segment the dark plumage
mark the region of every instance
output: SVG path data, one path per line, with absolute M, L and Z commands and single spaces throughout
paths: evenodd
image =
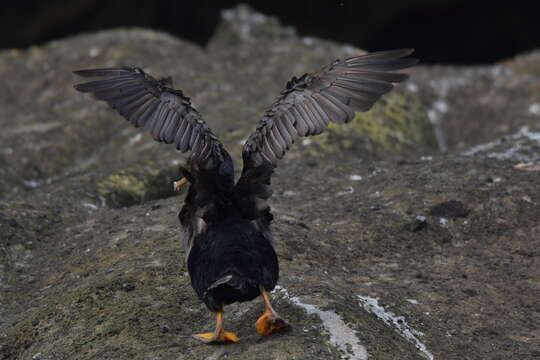
M 191 276 L 193 286 L 199 296 L 212 311 L 217 312 L 224 305 L 239 301 L 248 301 L 260 296 L 259 286 L 271 291 L 277 283 L 279 271 L 277 258 L 273 247 L 266 237 L 252 225 L 250 221 L 236 217 L 232 217 L 227 221 L 220 221 L 203 235 L 195 239 L 188 261 L 188 270 Z
M 271 308 L 268 295 L 278 281 L 279 269 L 270 228 L 272 217 L 267 201 L 272 193 L 270 182 L 277 160 L 281 159 L 298 137 L 320 134 L 330 122 L 347 123 L 353 119 L 356 111 L 367 111 L 384 94 L 391 90 L 395 83 L 405 80 L 408 75 L 392 72 L 417 64 L 417 59 L 407 58 L 414 50 L 402 49 L 371 53 L 332 62 L 314 73 L 292 78 L 277 100 L 265 113 L 258 127 L 244 144 L 242 173 L 235 185 L 233 160 L 180 90 L 173 90 L 170 78 L 157 80 L 139 69 L 129 67 L 74 71 L 78 75 L 85 77 L 103 77 L 103 79 L 75 85 L 76 90 L 91 93 L 96 99 L 105 101 L 135 126 L 150 132 L 155 140 L 173 144 L 182 152 L 191 151 L 187 166 L 180 168 L 184 179 L 175 183 L 175 187 L 189 181 L 190 185 L 179 219 L 182 224 L 187 263 L 192 285 L 199 297 L 217 316 L 216 330 L 212 333 L 194 335 L 200 340 L 208 342 L 239 341 L 235 334 L 223 331 L 222 306 L 235 302 L 249 301 L 262 294 L 266 311 L 256 324 L 259 333 L 265 335 L 286 326 L 286 322 Z

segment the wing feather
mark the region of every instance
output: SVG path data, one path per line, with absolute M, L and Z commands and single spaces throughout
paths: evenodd
M 246 141 L 243 152 L 244 168 L 240 183 L 244 174 L 254 174 L 248 170 L 261 165 L 262 158 L 269 162 L 268 166 L 274 167 L 298 137 L 320 134 L 331 121 L 340 124 L 349 122 L 355 117 L 355 111 L 368 111 L 383 94 L 393 90 L 394 84 L 408 79 L 408 74 L 392 72 L 410 67 L 416 64 L 418 60 L 407 56 L 413 53 L 413 49 L 399 49 L 370 53 L 341 60 L 336 60 L 312 74 L 305 74 L 299 78 L 294 77 L 290 80 L 278 99 L 266 112 L 257 129 Z
M 191 150 L 193 159 L 203 160 L 210 154 L 212 149 L 221 149 L 221 145 L 203 121 L 201 116 L 191 105 L 190 99 L 184 95 L 181 91 L 170 88 L 171 80 L 157 80 L 139 68 L 129 67 L 120 67 L 116 68 L 93 69 L 73 71 L 78 75 L 84 77 L 100 77 L 104 79 L 90 81 L 75 85 L 75 89 L 84 93 L 90 93 L 95 98 L 106 102 L 135 126 L 149 132 L 156 141 L 175 144 L 176 148 L 184 152 Z
M 288 133 L 291 139 L 291 144 L 295 142 L 294 141 L 299 135 L 300 137 L 298 130 L 294 125 L 295 125 L 295 120 L 293 116 L 288 112 L 284 112 L 282 116 L 283 120 L 278 123 L 282 124 Z
M 159 135 L 160 141 L 165 142 L 163 143 L 169 144 L 174 141 L 174 137 L 178 129 L 179 123 L 178 118 L 179 116 L 177 112 L 173 111 L 169 111 L 165 124 L 162 129 Z
M 192 133 L 194 129 L 190 126 L 187 126 L 186 129 L 182 135 L 182 136 L 178 144 L 180 151 L 184 152 L 188 150 L 189 146 L 189 141 Z
M 277 128 L 274 126 L 270 131 L 268 138 L 269 138 L 269 142 L 271 146 L 273 151 L 276 155 L 278 158 L 282 156 L 285 151 L 285 146 L 284 142 L 280 140 L 276 134 Z
M 280 135 L 284 140 L 287 151 L 293 143 L 294 141 L 292 134 L 288 131 L 287 124 L 288 122 L 285 118 L 285 120 L 281 122 L 277 122 L 275 128 L 279 131 Z
M 313 96 L 310 96 L 306 98 L 309 103 L 310 107 L 311 110 L 317 114 L 317 117 L 323 129 L 327 126 L 330 121 L 328 114 L 324 111 L 320 104 L 315 100 Z

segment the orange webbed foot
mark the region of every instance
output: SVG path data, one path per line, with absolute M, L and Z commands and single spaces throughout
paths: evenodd
M 240 340 L 236 334 L 231 332 L 226 332 L 223 327 L 223 314 L 221 310 L 216 313 L 216 327 L 214 332 L 197 334 L 192 335 L 192 337 L 202 342 L 207 344 L 220 343 L 234 343 Z
M 255 325 L 258 333 L 263 336 L 269 335 L 277 331 L 290 327 L 286 320 L 279 316 L 273 309 L 270 302 L 270 298 L 268 292 L 263 288 L 265 287 L 260 286 L 261 295 L 263 299 L 264 303 L 264 312 L 262 316 L 258 319 Z
M 207 344 L 218 343 L 234 343 L 240 340 L 236 334 L 231 332 L 222 331 L 219 335 L 214 332 L 197 334 L 192 335 L 192 337 L 202 342 Z
M 257 321 L 255 325 L 258 333 L 263 336 L 269 335 L 275 332 L 289 327 L 287 321 L 274 312 L 265 312 Z

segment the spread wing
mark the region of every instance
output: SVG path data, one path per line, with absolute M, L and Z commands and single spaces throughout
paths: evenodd
M 288 83 L 275 103 L 267 110 L 255 132 L 250 135 L 243 148 L 244 169 L 237 185 L 237 191 L 245 203 L 250 204 L 253 209 L 260 211 L 266 208 L 265 201 L 270 195 L 270 177 L 277 162 L 293 144 L 297 138 L 320 134 L 330 122 L 342 124 L 350 122 L 355 116 L 355 111 L 368 111 L 382 95 L 393 89 L 394 84 L 405 80 L 409 75 L 393 72 L 417 64 L 418 59 L 406 57 L 413 53 L 413 49 L 400 49 L 387 51 L 375 52 L 353 57 L 343 60 L 336 60 L 312 74 L 305 74 L 299 78 L 294 77 Z
M 294 77 L 290 80 L 278 99 L 266 112 L 255 132 L 251 134 L 244 146 L 243 153 L 244 161 L 248 161 L 248 166 L 252 166 L 259 156 L 266 162 L 275 165 L 284 155 L 298 137 L 317 135 L 324 131 L 330 121 L 341 124 L 350 122 L 355 117 L 355 111 L 368 111 L 382 95 L 393 89 L 394 84 L 407 79 L 407 74 L 391 72 L 415 65 L 419 60 L 405 57 L 413 53 L 413 48 L 370 53 L 342 60 L 336 60 L 315 73 L 305 74 L 299 78 Z
M 193 240 L 196 234 L 202 231 L 204 225 L 203 216 L 213 202 L 213 195 L 220 191 L 232 188 L 234 181 L 234 172 L 230 157 L 221 144 L 203 121 L 201 115 L 191 106 L 190 99 L 179 90 L 173 90 L 171 78 L 157 80 L 139 68 L 130 67 L 77 70 L 74 73 L 83 77 L 100 77 L 101 79 L 75 85 L 75 89 L 84 93 L 90 93 L 95 98 L 106 102 L 136 127 L 149 132 L 156 141 L 173 144 L 182 152 L 192 151 L 188 163 L 189 169 L 181 167 L 182 174 L 191 184 L 182 210 L 179 216 L 184 228 L 183 237 L 187 255 L 193 245 Z
M 84 93 L 91 93 L 95 98 L 106 102 L 136 127 L 151 133 L 155 140 L 169 144 L 175 144 L 176 148 L 183 152 L 191 150 L 191 160 L 199 162 L 204 160 L 221 146 L 211 131 L 205 124 L 200 114 L 191 106 L 190 99 L 183 95 L 182 91 L 171 89 L 172 83 L 170 78 L 157 80 L 139 68 L 133 67 L 122 67 L 73 71 L 78 75 L 84 77 L 101 77 L 102 79 L 75 85 L 75 89 Z

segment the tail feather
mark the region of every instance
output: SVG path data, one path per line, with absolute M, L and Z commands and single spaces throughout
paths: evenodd
M 210 300 L 210 298 L 218 297 L 223 300 L 225 304 L 244 299 L 247 300 L 256 296 L 259 290 L 259 284 L 239 274 L 228 272 L 210 285 L 203 294 L 203 298 Z
M 233 276 L 232 274 L 229 274 L 219 279 L 210 285 L 207 289 L 205 293 L 205 295 L 211 290 L 216 288 L 220 286 L 221 285 L 226 284 L 230 281 L 232 280 Z

